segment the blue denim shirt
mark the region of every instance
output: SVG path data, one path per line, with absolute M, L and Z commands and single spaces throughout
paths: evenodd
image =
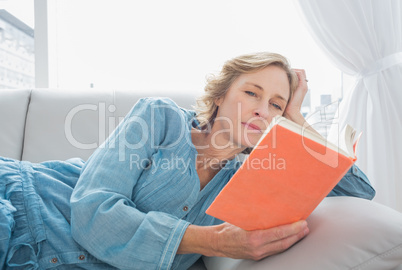
M 37 268 L 71 269 L 76 266 L 85 269 L 111 269 L 115 267 L 121 269 L 187 269 L 199 258 L 198 254 L 175 255 L 188 224 L 211 225 L 222 222 L 204 213 L 209 205 L 242 163 L 237 159 L 230 160 L 214 178 L 201 190 L 198 176 L 195 168 L 197 151 L 191 141 L 190 131 L 194 124 L 194 112 L 179 108 L 169 99 L 148 98 L 140 100 L 102 146 L 98 148 L 86 163 L 78 159 L 63 162 L 54 161 L 37 164 L 0 159 L 0 262 L 7 261 L 9 265 L 30 265 Z M 369 199 L 373 198 L 374 192 L 366 176 L 354 165 L 328 196 L 344 195 L 361 197 Z

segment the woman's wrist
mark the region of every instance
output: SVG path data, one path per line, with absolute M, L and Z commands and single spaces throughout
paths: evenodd
M 315 129 L 311 127 L 311 126 L 306 120 L 303 115 L 299 112 L 295 113 L 289 114 L 284 114 L 284 118 L 285 117 L 290 120 L 298 124 L 303 127 L 308 129 L 313 132 L 321 136 Z
M 302 126 L 305 125 L 306 121 L 302 114 L 300 112 L 296 112 L 294 113 L 286 113 L 285 112 L 284 117 Z
M 177 254 L 187 254 L 194 253 L 201 254 L 207 256 L 217 256 L 218 236 L 218 230 L 217 226 L 205 226 L 189 225 L 187 228 L 177 251 Z

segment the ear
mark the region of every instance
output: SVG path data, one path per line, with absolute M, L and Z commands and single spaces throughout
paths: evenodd
M 215 99 L 215 104 L 216 106 L 220 106 L 221 105 L 223 101 L 223 97 L 222 97 Z

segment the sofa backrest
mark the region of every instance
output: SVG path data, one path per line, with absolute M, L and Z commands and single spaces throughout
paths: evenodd
M 86 160 L 92 153 L 109 135 L 137 101 L 142 97 L 151 96 L 168 96 L 164 94 L 139 94 L 133 91 L 97 90 L 91 89 L 79 90 L 35 89 L 30 92 L 29 98 L 25 98 L 26 102 L 15 104 L 19 108 L 14 108 L 20 115 L 15 124 L 13 118 L 0 119 L 0 126 L 7 129 L 10 124 L 16 131 L 8 132 L 7 138 L 0 138 L 0 155 L 36 162 L 55 159 L 63 160 L 75 157 L 80 157 Z M 190 110 L 195 103 L 196 95 L 189 93 L 187 94 L 173 94 L 169 96 L 180 106 Z M 20 90 L 10 90 L 10 95 L 22 100 Z M 10 143 L 7 151 L 3 151 L 2 146 Z M 23 116 L 25 111 L 26 120 Z M 0 111 L 4 111 L 1 106 Z

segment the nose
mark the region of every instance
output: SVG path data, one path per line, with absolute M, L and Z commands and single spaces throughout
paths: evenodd
M 260 106 L 259 105 L 256 109 L 255 107 L 254 113 L 253 113 L 255 117 L 260 117 L 264 119 L 268 120 L 269 116 L 268 106 L 265 104 Z
M 264 104 L 262 105 L 257 107 L 253 112 L 253 114 L 257 121 L 260 122 L 261 128 L 264 129 L 268 127 L 272 119 L 272 115 L 269 113 L 269 109 L 268 105 Z

